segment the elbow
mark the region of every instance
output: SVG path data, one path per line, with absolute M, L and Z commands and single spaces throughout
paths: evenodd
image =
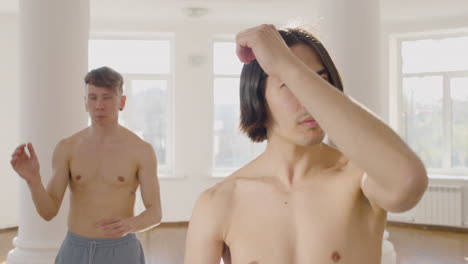
M 42 216 L 43 219 L 48 222 L 52 220 L 54 217 L 52 216 L 53 217 L 47 216 Z
M 39 214 L 44 220 L 48 222 L 51 221 L 54 217 L 55 219 L 56 213 L 49 213 L 39 212 Z
M 160 224 L 162 220 L 162 210 L 159 206 L 159 208 L 153 208 L 150 220 L 151 221 L 151 225 L 152 227 L 156 226 Z
M 57 216 L 58 212 L 58 208 L 44 208 L 41 210 L 37 209 L 38 214 L 46 221 L 48 222 L 55 218 Z
M 144 230 L 148 230 L 156 227 L 160 225 L 161 223 L 162 218 L 159 214 L 159 216 L 155 216 L 151 218 L 151 222 L 149 222 L 149 226 Z
M 409 210 L 413 208 L 418 204 L 425 192 L 428 186 L 429 181 L 428 178 L 427 173 L 422 163 L 413 166 L 405 175 L 405 180 L 397 189 L 394 196 L 393 203 L 390 207 L 388 211 L 398 213 L 404 212 Z
M 156 215 L 154 220 L 155 224 L 155 225 L 159 225 L 161 223 L 162 219 L 162 213 L 160 209 L 159 211 Z

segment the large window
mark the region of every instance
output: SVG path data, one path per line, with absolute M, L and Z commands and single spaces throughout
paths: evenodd
M 264 149 L 266 143 L 258 144 L 252 143 L 246 135 L 242 135 L 239 130 L 240 111 L 239 88 L 239 79 L 242 66 L 235 53 L 235 43 L 231 41 L 215 41 L 213 52 L 213 68 L 214 78 L 213 82 L 214 92 L 214 140 L 213 145 L 214 161 L 213 172 L 215 176 L 226 176 L 246 164 L 260 154 Z
M 456 36 L 409 39 L 403 39 L 399 40 L 401 62 L 400 67 L 400 76 L 402 107 L 403 114 L 401 121 L 402 131 L 407 142 L 421 158 L 430 172 L 445 174 L 467 174 L 468 168 L 468 33 L 464 36 Z
M 171 62 L 172 42 L 171 38 L 161 39 L 105 39 L 90 39 L 89 44 L 89 70 L 103 66 L 109 66 L 124 75 L 124 93 L 127 97 L 126 107 L 120 114 L 119 122 L 152 145 L 157 155 L 159 172 L 163 175 L 168 174 L 171 167 L 172 157 L 171 139 L 172 131 L 172 67 Z

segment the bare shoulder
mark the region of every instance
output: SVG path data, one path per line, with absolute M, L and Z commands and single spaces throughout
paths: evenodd
M 151 162 L 155 160 L 155 152 L 152 145 L 146 141 L 141 138 L 136 134 L 130 130 L 120 125 L 120 134 L 121 140 L 119 140 L 120 147 L 125 149 L 125 152 L 129 154 L 133 157 L 140 162 L 151 161 Z
M 197 203 L 203 207 L 209 207 L 215 209 L 222 209 L 230 206 L 233 194 L 235 182 L 234 177 L 231 175 L 203 192 L 200 197 Z
M 55 152 L 59 152 L 62 154 L 67 154 L 71 153 L 74 147 L 84 140 L 85 134 L 88 129 L 89 128 L 85 128 L 85 129 L 79 131 L 75 133 L 68 137 L 61 139 L 57 144 L 55 148 Z
M 203 207 L 210 210 L 215 210 L 224 216 L 228 216 L 231 211 L 234 204 L 236 200 L 236 195 L 239 195 L 239 190 L 246 186 L 245 184 L 248 184 L 260 178 L 254 172 L 255 166 L 248 164 L 233 173 L 202 193 L 197 203 L 199 207 Z
M 326 150 L 326 154 L 328 158 L 327 168 L 332 171 L 337 172 L 341 172 L 349 178 L 356 182 L 359 182 L 365 172 L 361 169 L 351 160 L 343 153 L 338 149 L 329 145 L 325 145 Z
M 86 137 L 89 131 L 89 127 L 84 129 L 83 129 L 75 133 L 70 136 L 63 139 L 58 143 L 61 144 L 69 146 L 72 146 L 80 143 L 87 139 L 86 138 Z
M 209 222 L 213 225 L 217 227 L 220 232 L 224 232 L 227 225 L 231 210 L 233 201 L 233 194 L 235 186 L 234 177 L 230 176 L 201 193 L 195 205 L 193 217 L 198 219 L 202 218 Z
M 356 194 L 362 196 L 362 192 L 360 183 L 362 178 L 365 172 L 361 169 L 351 160 L 343 153 L 338 149 L 331 146 L 327 146 L 326 152 L 327 158 L 327 169 L 329 174 L 335 176 L 334 178 L 341 182 L 340 186 L 344 189 L 341 191 L 351 192 Z
M 146 141 L 140 138 L 140 137 L 130 130 L 124 127 L 121 127 L 122 134 L 124 137 L 129 146 L 126 147 L 132 149 L 133 149 L 141 154 L 149 154 L 153 152 L 154 152 L 152 145 Z

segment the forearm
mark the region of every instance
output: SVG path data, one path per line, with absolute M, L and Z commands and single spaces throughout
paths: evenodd
M 47 221 L 49 221 L 55 217 L 59 209 L 59 205 L 49 194 L 42 183 L 39 175 L 36 180 L 27 183 L 30 190 L 33 201 L 37 211 L 41 217 Z
M 312 72 L 302 63 L 293 60 L 283 69 L 286 69 L 280 78 L 286 84 L 342 152 L 362 169 L 366 171 L 373 180 L 384 186 L 397 185 L 402 184 L 402 178 L 415 168 L 423 168 L 421 161 L 407 146 L 395 132 L 372 114 L 354 102 L 348 97 L 336 89 L 332 88 L 328 83 L 319 76 Z
M 129 220 L 129 223 L 131 227 L 131 232 L 138 232 L 146 230 L 159 224 L 160 224 L 162 217 L 161 208 L 157 206 L 150 206 L 144 211 L 140 214 L 134 217 Z

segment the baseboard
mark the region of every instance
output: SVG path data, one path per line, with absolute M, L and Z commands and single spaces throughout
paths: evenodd
M 389 213 L 387 217 L 387 221 L 396 222 L 414 223 L 415 221 L 414 217 L 406 215 L 402 215 L 398 214 Z
M 7 228 L 2 228 L 0 229 L 0 233 L 10 232 L 13 231 L 17 231 L 18 229 L 18 227 L 9 227 Z
M 387 221 L 387 226 L 394 227 L 407 227 L 419 229 L 423 230 L 436 231 L 440 231 L 456 233 L 467 233 L 468 235 L 468 227 L 461 227 L 441 226 L 434 225 L 418 224 L 413 223 L 401 222 Z
M 148 231 L 154 229 L 160 229 L 183 228 L 188 228 L 188 226 L 189 222 L 183 221 L 185 222 L 164 222 L 160 224 L 159 225 L 149 229 L 150 230 L 145 230 Z

